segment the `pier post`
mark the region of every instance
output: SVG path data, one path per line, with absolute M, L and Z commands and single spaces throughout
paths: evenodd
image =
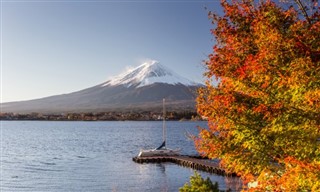
M 189 167 L 193 169 L 199 170 L 224 176 L 226 175 L 234 177 L 238 176 L 234 173 L 227 174 L 223 169 L 216 164 L 216 163 L 205 160 L 202 160 L 204 159 L 199 157 L 181 156 L 165 156 L 167 157 L 161 156 L 153 156 L 151 157 L 133 157 L 132 159 L 134 162 L 142 164 L 143 163 L 158 163 L 169 162 L 177 164 L 184 167 Z

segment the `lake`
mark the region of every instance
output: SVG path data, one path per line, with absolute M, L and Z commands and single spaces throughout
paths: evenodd
M 30 191 L 34 192 L 41 191 L 90 191 L 94 192 L 103 191 L 176 191 L 186 183 L 194 172 L 192 169 L 179 166 L 172 163 L 150 164 L 137 164 L 132 161 L 132 157 L 136 156 L 141 148 L 148 149 L 157 147 L 162 141 L 162 121 L 156 121 L 139 122 L 135 121 L 91 122 L 38 121 L 1 121 L 1 167 L 0 192 L 15 191 Z M 197 154 L 192 141 L 186 135 L 198 133 L 197 126 L 206 127 L 206 122 L 184 122 L 168 121 L 167 126 L 167 148 L 182 148 L 182 154 L 193 155 Z M 214 182 L 218 182 L 221 189 L 231 188 L 235 190 L 240 186 L 238 179 L 224 177 L 199 171 L 202 177 L 209 177 Z

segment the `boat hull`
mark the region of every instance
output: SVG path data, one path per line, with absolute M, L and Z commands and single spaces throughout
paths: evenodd
M 180 149 L 172 150 L 174 149 L 164 149 L 156 150 L 158 149 L 154 149 L 150 150 L 141 150 L 139 154 L 138 153 L 138 157 L 142 157 L 159 156 L 171 156 L 180 155 L 179 153 Z

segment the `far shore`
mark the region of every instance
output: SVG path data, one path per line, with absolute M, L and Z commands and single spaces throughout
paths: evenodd
M 27 114 L 19 113 L 0 113 L 0 120 L 13 121 L 25 120 L 42 121 L 161 121 L 163 118 L 162 113 L 155 112 L 151 112 L 145 111 L 147 112 L 102 112 L 96 113 L 92 112 L 86 113 L 69 113 L 53 114 L 31 113 L 25 113 Z M 206 119 L 201 118 L 197 113 L 193 111 L 173 112 L 166 112 L 166 120 L 173 121 L 201 121 Z

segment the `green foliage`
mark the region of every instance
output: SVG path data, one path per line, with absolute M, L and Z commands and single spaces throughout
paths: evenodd
M 214 185 L 209 178 L 205 179 L 202 178 L 199 173 L 195 172 L 195 174 L 194 175 L 190 177 L 190 184 L 186 183 L 186 184 L 178 190 L 181 192 L 219 192 L 218 184 L 216 181 Z

